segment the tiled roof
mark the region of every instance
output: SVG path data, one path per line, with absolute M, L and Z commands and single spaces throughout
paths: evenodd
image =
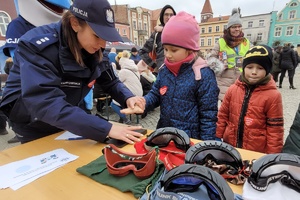
M 211 18 L 208 19 L 206 23 L 209 22 L 214 22 L 228 20 L 230 16 L 229 15 L 227 16 L 222 16 Z

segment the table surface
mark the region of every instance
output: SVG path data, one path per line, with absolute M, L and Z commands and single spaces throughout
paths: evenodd
M 76 172 L 77 168 L 89 163 L 102 155 L 102 148 L 106 145 L 90 140 L 74 140 L 70 141 L 60 140 L 53 140 L 59 135 L 63 133 L 58 133 L 40 139 L 5 150 L 0 152 L 0 166 L 6 164 L 51 151 L 57 149 L 62 148 L 72 154 L 79 156 L 76 160 L 69 163 L 15 191 L 9 188 L 8 189 L 0 190 L 0 199 L 10 200 L 11 199 L 27 199 L 34 200 L 53 199 L 57 200 L 64 199 L 74 199 L 78 200 L 97 199 L 126 200 L 135 199 L 131 192 L 123 193 L 112 187 L 101 184 L 87 177 Z M 239 149 L 238 149 L 242 156 L 243 160 L 248 160 L 257 159 L 265 154 Z M 230 187 L 233 189 L 234 193 L 242 194 L 242 186 L 239 186 L 230 184 Z M 133 145 L 127 145 L 121 149 L 130 152 L 135 152 Z M 195 144 L 199 141 L 193 140 Z M 150 129 L 147 133 L 151 133 Z

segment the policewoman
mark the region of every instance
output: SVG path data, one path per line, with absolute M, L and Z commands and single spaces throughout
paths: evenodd
M 142 127 L 126 127 L 114 125 L 99 117 L 87 114 L 79 105 L 90 90 L 95 82 L 99 83 L 104 91 L 108 93 L 123 106 L 133 108 L 135 104 L 143 107 L 143 100 L 139 97 L 134 96 L 119 80 L 115 75 L 107 57 L 103 56 L 102 51 L 106 45 L 106 41 L 123 41 L 114 26 L 114 14 L 107 0 L 75 0 L 72 5 L 59 22 L 35 28 L 29 31 L 21 37 L 14 55 L 14 63 L 9 76 L 0 106 L 1 110 L 9 117 L 12 127 L 22 144 L 63 130 L 67 130 L 85 138 L 102 142 L 108 137 L 119 139 L 129 143 L 139 142 L 140 133 L 132 131 Z

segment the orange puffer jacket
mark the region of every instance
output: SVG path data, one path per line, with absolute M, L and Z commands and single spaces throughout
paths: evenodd
M 283 111 L 282 98 L 280 93 L 276 88 L 276 84 L 272 78 L 267 84 L 258 86 L 253 89 L 249 89 L 246 84 L 238 80 L 229 88 L 226 94 L 218 113 L 218 120 L 217 124 L 216 137 L 223 138 L 223 141 L 236 147 L 266 153 L 277 153 L 281 152 L 283 145 L 283 137 L 284 133 L 283 124 Z

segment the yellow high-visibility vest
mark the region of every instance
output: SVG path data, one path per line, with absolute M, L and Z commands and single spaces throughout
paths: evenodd
M 219 40 L 220 52 L 226 52 L 227 56 L 227 60 L 228 68 L 234 68 L 236 64 L 235 62 L 235 58 L 238 56 L 240 56 L 244 57 L 247 51 L 249 50 L 250 46 L 250 41 L 247 39 L 238 46 L 238 52 L 236 52 L 234 48 L 229 47 L 225 41 L 224 38 L 220 38 Z M 240 71 L 242 71 L 242 68 L 239 68 Z

